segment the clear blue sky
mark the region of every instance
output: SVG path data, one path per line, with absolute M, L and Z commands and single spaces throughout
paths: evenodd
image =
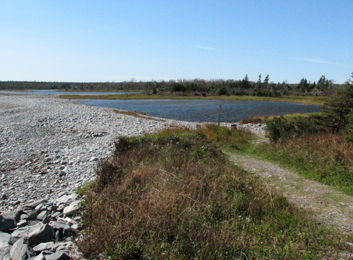
M 107 81 L 177 79 L 242 79 L 247 73 L 251 81 L 256 81 L 261 73 L 263 80 L 268 73 L 271 81 L 297 83 L 304 77 L 311 81 L 317 81 L 322 74 L 338 83 L 344 83 L 353 71 L 353 0 L 235 0 L 231 1 L 219 0 L 153 0 L 118 0 L 114 1 L 92 0 L 9 0 L 0 2 L 0 80 L 57 81 L 76 81 L 80 82 L 99 81 Z

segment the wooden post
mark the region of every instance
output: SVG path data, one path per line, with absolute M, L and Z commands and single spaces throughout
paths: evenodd
M 221 103 L 219 106 L 219 115 L 218 122 L 218 126 L 220 126 L 221 116 Z

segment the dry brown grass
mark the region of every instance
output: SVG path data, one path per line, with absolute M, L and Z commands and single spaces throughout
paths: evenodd
M 310 135 L 305 135 L 300 137 L 292 138 L 286 141 L 280 142 L 262 147 L 260 151 L 266 154 L 273 159 L 279 160 L 286 164 L 290 165 L 309 178 L 338 188 L 349 195 L 353 195 L 353 143 L 345 141 L 340 134 L 323 133 L 322 134 Z
M 164 121 L 166 120 L 151 117 L 147 116 L 146 115 L 144 112 L 136 112 L 130 111 L 118 110 L 116 109 L 112 111 L 116 112 L 114 113 L 122 114 L 135 117 L 140 118 L 151 120 L 158 121 Z

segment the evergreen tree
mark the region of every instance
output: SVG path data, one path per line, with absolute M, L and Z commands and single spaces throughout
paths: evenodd
M 261 74 L 260 74 L 257 82 L 255 86 L 255 90 L 261 89 L 262 85 L 261 76 Z
M 302 93 L 303 91 L 303 93 L 308 91 L 309 89 L 309 84 L 307 79 L 306 78 L 302 78 L 300 82 L 297 87 Z
M 246 74 L 245 78 L 243 78 L 241 86 L 242 88 L 247 89 L 251 88 L 251 85 L 248 78 L 248 75 Z
M 267 75 L 264 80 L 263 86 L 264 88 L 268 88 L 269 82 L 269 75 Z
M 333 132 L 337 133 L 344 127 L 349 123 L 348 115 L 352 113 L 353 109 L 353 72 L 351 77 L 345 84 L 344 88 L 337 89 L 332 96 L 328 98 L 324 105 L 323 110 L 326 115 L 325 120 L 326 125 L 332 128 Z

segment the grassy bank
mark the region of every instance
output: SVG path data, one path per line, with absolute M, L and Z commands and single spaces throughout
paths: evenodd
M 266 122 L 268 131 L 268 136 L 271 142 L 247 149 L 248 153 L 255 154 L 272 161 L 278 162 L 283 166 L 291 168 L 300 174 L 308 178 L 336 188 L 341 191 L 349 195 L 353 195 L 353 144 L 352 139 L 346 137 L 352 132 L 352 125 L 348 123 L 345 126 L 341 125 L 341 130 L 337 132 L 337 125 L 342 123 L 344 116 L 340 117 L 329 113 L 319 113 L 315 114 L 292 116 L 264 118 L 251 118 L 243 121 L 248 122 Z M 350 115 L 348 114 L 348 118 L 346 122 L 349 122 Z M 343 105 L 338 107 L 343 110 Z M 341 119 L 335 121 L 335 118 Z
M 349 195 L 353 196 L 353 143 L 345 141 L 341 135 L 326 133 L 314 135 L 308 135 L 292 138 L 288 140 L 269 144 L 262 144 L 254 149 L 248 151 L 249 154 L 255 154 L 271 161 L 278 162 L 283 166 L 292 169 L 305 177 L 336 188 L 341 191 Z
M 97 179 L 86 191 L 86 210 L 83 217 L 86 229 L 79 246 L 87 257 L 93 258 L 98 256 L 115 259 L 307 259 L 321 259 L 325 257 L 338 257 L 337 252 L 347 250 L 342 238 L 336 232 L 319 225 L 313 220 L 308 212 L 303 211 L 288 203 L 286 199 L 275 191 L 264 185 L 254 176 L 247 173 L 232 165 L 214 142 L 226 145 L 231 143 L 232 149 L 245 150 L 252 136 L 214 126 L 209 126 L 195 131 L 181 129 L 165 130 L 155 134 L 129 138 L 121 138 L 113 157 L 100 163 L 97 169 Z
M 279 116 L 266 116 L 262 117 L 250 117 L 245 119 L 240 122 L 244 124 L 251 123 L 265 123 L 269 121 L 273 121 L 274 119 L 278 117 Z M 290 121 L 296 120 L 299 118 L 317 117 L 322 115 L 321 111 L 317 113 L 311 113 L 295 114 L 291 114 L 283 115 L 282 117 L 287 120 Z
M 68 99 L 96 99 L 119 100 L 146 99 L 183 99 L 206 100 L 242 100 L 244 101 L 249 100 L 262 101 L 285 102 L 291 102 L 304 104 L 309 105 L 315 105 L 322 106 L 326 98 L 322 96 L 284 96 L 280 98 L 270 97 L 246 96 L 195 96 L 189 95 L 185 96 L 169 95 L 156 95 L 138 94 L 116 95 L 68 95 L 61 95 L 60 97 Z

